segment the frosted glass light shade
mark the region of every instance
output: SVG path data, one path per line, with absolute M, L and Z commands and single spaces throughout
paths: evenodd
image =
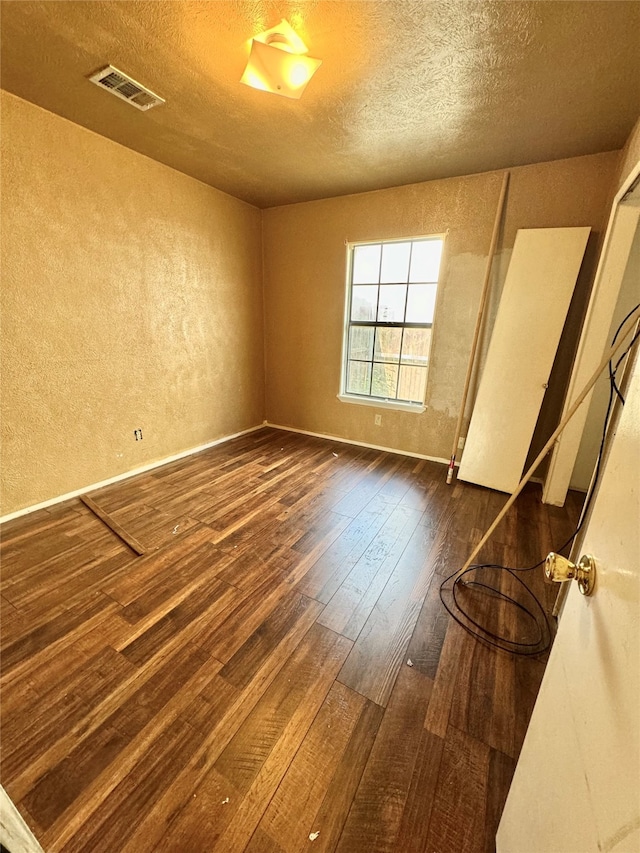
M 257 89 L 274 93 L 293 99 L 299 99 L 304 91 L 310 79 L 321 64 L 320 60 L 307 56 L 307 48 L 284 19 L 281 24 L 252 39 L 249 59 L 241 80 L 245 84 Z

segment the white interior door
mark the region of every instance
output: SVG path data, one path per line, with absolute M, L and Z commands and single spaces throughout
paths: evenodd
M 520 480 L 591 228 L 578 228 L 524 229 L 518 231 L 494 327 L 458 474 L 458 478 L 505 492 L 512 492 Z
M 497 834 L 497 853 L 637 853 L 640 849 L 640 743 L 640 359 L 636 359 L 627 397 L 593 505 L 580 552 L 592 554 L 598 561 L 596 588 L 590 599 L 580 595 L 575 582 L 569 594 Z

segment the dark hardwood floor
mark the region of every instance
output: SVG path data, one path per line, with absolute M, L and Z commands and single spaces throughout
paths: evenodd
M 2 530 L 2 783 L 46 851 L 218 853 L 322 853 L 473 853 L 493 850 L 495 832 L 543 672 L 545 661 L 499 653 L 474 640 L 448 617 L 438 597 L 439 583 L 462 564 L 506 498 L 464 483 L 446 486 L 446 466 L 267 429 L 93 493 L 91 497 L 148 550 L 139 557 L 77 499 L 9 522 Z M 523 565 L 538 560 L 568 537 L 577 519 L 580 497 L 573 494 L 563 510 L 541 505 L 539 487 L 530 486 L 516 503 L 481 557 Z M 527 577 L 550 606 L 556 590 L 544 587 L 541 570 Z M 500 599 L 485 597 L 484 605 L 506 624 L 509 615 Z

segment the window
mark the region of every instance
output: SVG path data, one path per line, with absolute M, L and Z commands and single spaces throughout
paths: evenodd
M 356 244 L 350 247 L 346 334 L 344 348 L 343 381 L 341 399 L 385 402 L 403 408 L 421 407 L 424 403 L 437 287 L 443 244 L 443 238 L 423 238 L 407 241 Z

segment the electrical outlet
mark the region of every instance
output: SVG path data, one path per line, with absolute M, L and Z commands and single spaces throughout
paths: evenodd
M 142 429 L 140 428 L 134 430 L 134 436 L 136 441 L 139 441 L 143 439 Z
M 374 416 L 374 423 L 376 426 L 380 426 L 382 422 L 382 417 L 379 413 Z
M 460 437 L 458 441 L 458 449 L 461 450 L 464 448 L 465 442 L 465 437 Z

